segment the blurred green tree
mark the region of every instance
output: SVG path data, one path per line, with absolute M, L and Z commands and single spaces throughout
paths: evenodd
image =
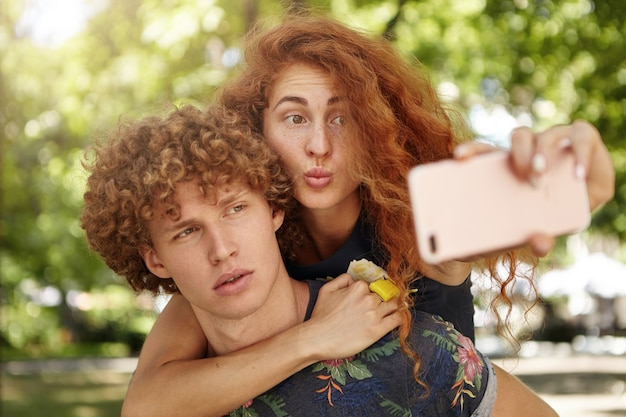
M 504 109 L 511 119 L 500 127 L 506 131 L 511 120 L 539 128 L 581 117 L 597 125 L 612 153 L 618 175 L 616 198 L 595 214 L 591 230 L 626 239 L 626 150 L 624 138 L 626 107 L 626 10 L 618 0 L 540 0 L 308 0 L 278 2 L 267 0 L 136 0 L 82 1 L 92 8 L 83 31 L 63 42 L 51 43 L 33 36 L 41 21 L 24 19 L 45 4 L 26 0 L 3 0 L 0 12 L 0 135 L 1 143 L 0 258 L 2 294 L 0 338 L 3 348 L 30 354 L 59 354 L 67 342 L 132 340 L 131 335 L 146 331 L 154 315 L 143 299 L 135 299 L 129 291 L 116 291 L 125 283 L 113 275 L 86 246 L 78 221 L 85 178 L 80 163 L 85 147 L 122 118 L 137 116 L 183 102 L 206 102 L 239 61 L 241 36 L 261 18 L 278 18 L 287 7 L 312 7 L 330 12 L 347 23 L 387 37 L 409 56 L 415 57 L 430 69 L 432 77 L 444 94 L 465 108 L 470 116 L 479 107 L 488 115 Z

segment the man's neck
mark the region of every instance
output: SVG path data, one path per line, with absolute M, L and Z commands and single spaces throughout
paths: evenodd
M 192 306 L 213 351 L 218 355 L 224 354 L 241 349 L 279 333 L 304 321 L 305 316 L 310 297 L 308 284 L 289 278 L 278 281 L 272 289 L 271 295 L 261 309 L 243 319 L 223 319 L 208 315 L 204 312 Z

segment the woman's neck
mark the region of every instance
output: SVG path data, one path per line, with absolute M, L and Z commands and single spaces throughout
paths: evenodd
M 302 220 L 307 231 L 311 239 L 299 252 L 296 258 L 297 263 L 304 265 L 312 264 L 326 259 L 339 250 L 348 239 L 352 233 L 360 215 L 362 203 L 358 189 L 339 205 L 326 209 L 311 209 L 303 208 L 302 216 Z

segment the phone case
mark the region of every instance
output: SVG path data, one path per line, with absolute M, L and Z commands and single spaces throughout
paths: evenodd
M 573 153 L 569 147 L 558 150 L 554 158 L 549 158 L 549 165 L 533 186 L 528 180 L 516 177 L 510 167 L 509 152 L 497 151 L 464 160 L 447 160 L 414 167 L 409 173 L 408 181 L 419 251 L 424 261 L 431 264 L 483 254 L 518 246 L 524 243 L 534 234 L 543 233 L 555 236 L 581 231 L 589 225 L 590 215 L 585 180 L 575 178 L 575 162 Z

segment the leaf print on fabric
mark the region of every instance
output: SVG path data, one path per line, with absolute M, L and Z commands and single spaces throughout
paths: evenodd
M 335 391 L 343 394 L 342 386 L 346 385 L 348 376 L 355 380 L 365 380 L 373 376 L 365 363 L 360 360 L 355 356 L 342 359 L 334 359 L 322 361 L 317 363 L 312 366 L 312 372 L 326 371 L 326 375 L 318 375 L 315 377 L 327 383 L 323 386 L 314 392 L 326 395 L 328 403 L 333 406 L 332 396 Z M 399 338 L 394 339 L 379 346 L 375 345 L 358 354 L 358 358 L 371 362 L 377 362 L 382 357 L 392 356 L 399 347 Z
M 282 409 L 286 406 L 285 401 L 282 397 L 276 395 L 268 394 L 264 394 L 256 398 L 266 404 L 273 412 L 276 417 L 290 417 L 290 414 Z
M 451 353 L 453 358 L 459 365 L 456 380 L 450 390 L 456 390 L 455 396 L 452 402 L 451 407 L 459 405 L 461 410 L 463 410 L 465 401 L 465 396 L 473 398 L 480 392 L 482 381 L 483 360 L 476 350 L 472 340 L 457 332 L 451 324 L 442 320 L 438 317 L 433 316 L 434 319 L 446 324 L 447 337 L 434 331 L 424 330 L 422 334 L 433 339 L 440 348 L 447 350 Z
M 374 362 L 378 361 L 382 357 L 388 357 L 394 354 L 394 352 L 400 348 L 399 338 L 394 338 L 386 343 L 380 346 L 371 347 L 361 352 L 356 356 L 358 356 L 370 362 Z
M 249 405 L 243 405 L 239 408 L 234 410 L 229 413 L 229 417 L 259 417 L 259 414 L 253 409 L 255 408 L 249 408 Z M 245 403 L 248 404 L 250 403 Z
M 345 363 L 346 369 L 349 375 L 353 378 L 357 380 L 361 380 L 372 377 L 372 374 L 364 364 L 357 360 L 356 360 Z
M 329 374 L 323 375 L 318 375 L 317 378 L 327 382 L 325 386 L 315 391 L 318 393 L 326 393 L 328 402 L 333 407 L 332 397 L 333 389 L 343 394 L 341 386 L 346 384 L 347 379 L 347 375 L 357 380 L 362 380 L 373 376 L 367 368 L 361 361 L 355 359 L 354 355 L 350 357 L 342 359 L 335 359 L 319 362 L 312 367 L 312 372 L 318 372 L 325 369 Z
M 379 395 L 378 396 L 381 400 L 380 405 L 386 412 L 389 415 L 395 417 L 411 417 L 412 415 L 411 410 L 404 408 L 398 404 Z
M 346 385 L 347 375 L 348 375 L 355 379 L 360 380 L 371 377 L 372 375 L 364 364 L 358 360 L 355 360 L 355 355 L 347 358 L 327 360 L 316 363 L 312 368 L 312 372 L 318 372 L 325 369 L 330 375 L 335 380 L 342 385 Z
M 286 405 L 284 399 L 280 396 L 269 394 L 264 394 L 259 396 L 255 400 L 251 400 L 247 402 L 238 409 L 234 410 L 229 413 L 229 417 L 259 417 L 258 412 L 252 407 L 255 401 L 263 402 L 266 406 L 270 408 L 276 417 L 291 417 L 290 414 L 283 410 Z
M 339 385 L 335 382 L 333 380 L 331 375 L 318 375 L 317 378 L 319 379 L 328 381 L 326 386 L 315 391 L 317 393 L 326 393 L 328 402 L 330 406 L 334 406 L 332 399 L 332 390 L 333 388 L 343 394 L 343 391 Z
M 434 331 L 430 330 L 423 330 L 422 335 L 426 336 L 431 338 L 440 349 L 446 350 L 450 352 L 455 352 L 456 350 L 457 344 L 450 340 L 450 338 L 444 335 L 442 335 Z

